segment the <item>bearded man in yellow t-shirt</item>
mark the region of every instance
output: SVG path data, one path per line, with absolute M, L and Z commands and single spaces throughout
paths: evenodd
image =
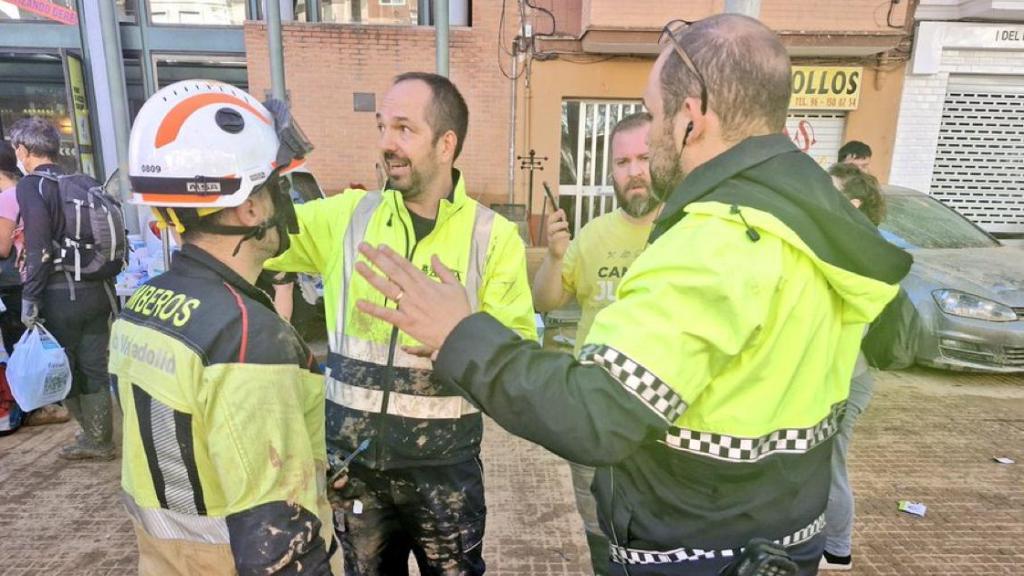
M 548 251 L 533 283 L 533 299 L 536 310 L 545 312 L 564 306 L 575 296 L 582 310 L 577 332 L 574 352 L 577 356 L 597 313 L 614 301 L 619 282 L 635 259 L 646 247 L 652 225 L 662 206 L 651 193 L 647 139 L 651 118 L 645 111 L 624 117 L 617 123 L 611 134 L 611 175 L 618 208 L 589 222 L 574 239 L 570 239 L 569 225 L 564 210 L 556 210 L 546 219 Z M 595 575 L 607 574 L 609 553 L 608 542 L 598 525 L 596 503 L 590 489 L 595 473 L 594 468 L 570 462 L 577 505 L 585 528 Z

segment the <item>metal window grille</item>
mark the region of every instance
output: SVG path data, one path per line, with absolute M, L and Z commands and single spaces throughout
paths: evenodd
M 1020 188 L 1024 178 L 1024 76 L 950 76 L 944 104 L 930 192 L 991 233 L 1024 234 L 1024 191 Z

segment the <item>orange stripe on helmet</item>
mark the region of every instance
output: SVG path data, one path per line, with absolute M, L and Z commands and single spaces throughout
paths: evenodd
M 237 105 L 249 111 L 266 124 L 270 125 L 273 121 L 266 117 L 262 113 L 245 101 L 233 95 L 218 93 L 206 93 L 189 97 L 179 103 L 170 110 L 161 123 L 157 131 L 154 147 L 159 148 L 174 141 L 178 136 L 181 128 L 186 120 L 199 109 L 206 106 L 220 103 Z

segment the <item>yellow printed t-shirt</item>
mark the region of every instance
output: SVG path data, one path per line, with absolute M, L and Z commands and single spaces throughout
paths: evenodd
M 571 243 L 564 258 L 562 270 L 562 282 L 564 290 L 575 296 L 581 307 L 582 312 L 576 335 L 576 344 L 574 352 L 578 355 L 597 313 L 613 301 L 620 281 L 625 275 L 628 268 L 646 247 L 651 228 L 649 223 L 638 224 L 629 220 L 619 208 L 612 212 L 596 218 L 585 225 Z

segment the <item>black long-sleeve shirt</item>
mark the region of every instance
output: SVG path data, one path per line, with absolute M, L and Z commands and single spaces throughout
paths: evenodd
M 54 239 L 63 237 L 65 223 L 56 182 L 31 174 L 19 180 L 16 191 L 22 221 L 25 246 L 25 276 L 23 286 L 23 300 L 39 303 L 42 299 L 42 294 L 53 273 L 53 261 L 55 254 Z M 56 164 L 45 164 L 36 168 L 35 172 L 44 172 L 60 176 L 65 172 Z

